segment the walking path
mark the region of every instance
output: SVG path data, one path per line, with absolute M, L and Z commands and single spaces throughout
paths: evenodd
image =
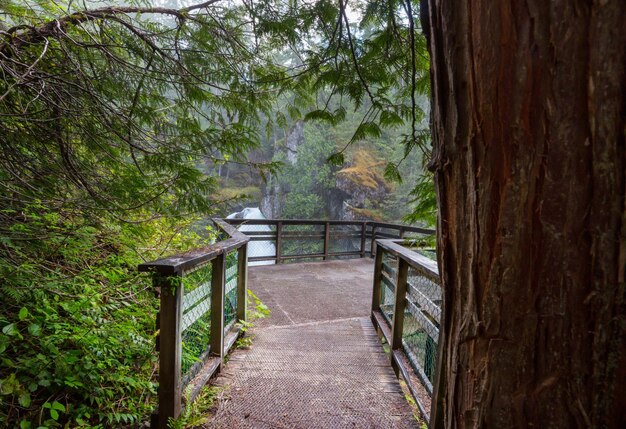
M 370 319 L 373 267 L 372 259 L 365 259 L 259 266 L 250 268 L 248 286 L 272 311 L 271 317 L 257 321 L 253 330 L 254 340 L 251 347 L 235 351 L 216 382 L 227 387 L 214 418 L 206 427 L 211 428 L 297 429 L 376 428 L 418 428 L 410 407 L 407 403 Z

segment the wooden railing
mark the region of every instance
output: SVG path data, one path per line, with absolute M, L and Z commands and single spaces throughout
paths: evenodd
M 264 219 L 222 219 L 233 226 L 241 226 L 264 227 L 266 230 L 242 230 L 241 232 L 250 237 L 251 244 L 255 242 L 271 243 L 274 247 L 267 255 L 250 257 L 249 262 L 264 261 L 272 261 L 276 263 L 281 263 L 293 260 L 307 260 L 339 258 L 364 257 L 368 255 L 374 256 L 376 250 L 374 244 L 376 239 L 422 238 L 434 234 L 434 230 L 398 224 L 368 221 L 310 220 Z
M 139 265 L 139 271 L 152 273 L 154 287 L 160 297 L 160 306 L 157 318 L 159 362 L 158 412 L 153 415 L 151 427 L 167 428 L 170 420 L 179 417 L 185 405 L 193 401 L 207 381 L 220 369 L 226 355 L 241 333 L 237 321 L 246 319 L 247 271 L 248 262 L 271 261 L 278 263 L 306 260 L 376 256 L 376 268 L 372 317 L 375 324 L 392 345 L 392 363 L 397 370 L 408 374 L 407 367 L 396 357 L 402 337 L 403 310 L 399 306 L 392 312 L 385 313 L 386 294 L 381 302 L 381 283 L 393 267 L 382 262 L 385 254 L 395 254 L 399 262 L 397 285 L 398 296 L 407 296 L 407 266 L 423 271 L 427 264 L 418 257 L 417 262 L 413 253 L 392 240 L 402 238 L 419 240 L 434 233 L 432 230 L 396 224 L 364 221 L 214 219 L 221 240 L 211 246 Z M 249 246 L 256 242 L 271 243 L 275 250 L 269 255 L 248 258 Z M 262 226 L 264 231 L 238 231 L 234 226 Z M 426 381 L 432 369 L 416 366 L 416 372 Z M 411 364 L 418 361 L 408 346 L 406 354 Z M 392 334 L 385 334 L 386 323 L 393 327 Z M 429 279 L 439 278 L 435 271 L 431 271 Z
M 186 403 L 193 401 L 209 378 L 221 369 L 225 355 L 235 342 L 239 334 L 239 327 L 235 322 L 246 319 L 247 248 L 248 238 L 229 225 L 219 220 L 213 220 L 224 239 L 209 247 L 139 265 L 139 271 L 152 273 L 154 285 L 160 296 L 160 306 L 157 318 L 159 362 L 158 413 L 153 415 L 151 427 L 167 428 L 170 420 L 179 417 Z
M 412 394 L 423 416 L 429 421 L 435 373 L 438 362 L 439 325 L 441 318 L 441 306 L 442 294 L 438 267 L 436 262 L 403 245 L 401 240 L 384 239 L 375 241 L 376 251 L 372 306 L 372 320 L 380 336 L 386 340 L 390 347 L 390 359 L 397 376 L 403 378 Z

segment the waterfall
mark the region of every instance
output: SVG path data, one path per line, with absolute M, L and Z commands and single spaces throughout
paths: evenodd
M 265 256 L 270 257 L 274 257 L 276 254 L 276 244 L 272 241 L 250 241 L 248 244 L 248 258 Z M 252 208 L 248 207 L 239 212 L 233 213 L 227 216 L 227 219 L 266 219 L 266 218 L 258 207 L 256 208 Z M 247 231 L 256 231 L 271 232 L 272 230 L 269 225 L 251 225 L 243 224 L 238 227 L 238 230 L 245 233 Z M 249 263 L 249 266 L 262 265 L 270 265 L 276 263 L 273 261 L 257 261 Z

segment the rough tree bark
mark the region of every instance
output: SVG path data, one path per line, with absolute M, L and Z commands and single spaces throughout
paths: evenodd
M 626 195 L 626 4 L 625 0 L 569 1 L 563 0 L 475 1 L 429 0 L 430 44 L 432 67 L 434 152 L 431 166 L 435 174 L 440 210 L 438 244 L 445 293 L 438 381 L 432 413 L 432 428 L 585 427 L 626 427 L 626 341 L 625 337 Z

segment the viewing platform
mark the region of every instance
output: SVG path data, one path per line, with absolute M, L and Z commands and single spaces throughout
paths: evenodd
M 248 285 L 271 310 L 271 317 L 254 321 L 252 347 L 234 351 L 217 382 L 226 386 L 225 399 L 208 428 L 418 428 L 417 424 L 370 319 L 371 287 L 374 265 L 370 258 L 348 260 L 250 267 Z
M 139 266 L 140 270 L 153 272 L 155 286 L 160 293 L 159 332 L 159 411 L 154 415 L 152 427 L 166 428 L 170 418 L 176 418 L 208 382 L 222 387 L 214 414 L 206 425 L 210 428 L 420 428 L 417 417 L 428 421 L 435 371 L 441 294 L 436 263 L 417 252 L 415 247 L 433 231 L 404 226 L 356 221 L 228 220 L 232 225 L 215 219 L 221 234 L 216 245 Z M 242 323 L 247 317 L 246 295 L 249 288 L 271 311 L 270 317 L 253 320 L 254 328 L 245 332 L 253 338 L 245 347 L 233 347 L 242 333 Z M 259 247 L 267 246 L 272 252 L 259 255 Z M 256 244 L 256 257 L 247 253 Z M 247 226 L 239 231 L 233 227 L 242 224 Z M 405 240 L 399 239 L 406 234 L 413 238 Z

